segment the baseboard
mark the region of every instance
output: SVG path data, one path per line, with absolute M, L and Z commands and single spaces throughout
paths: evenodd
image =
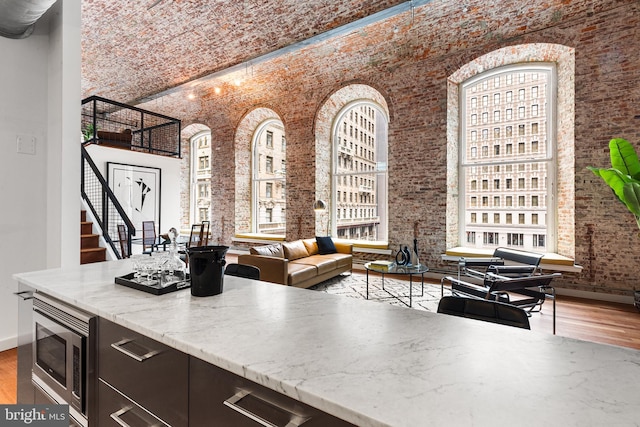
M 4 351 L 18 347 L 17 346 L 17 337 L 10 337 L 2 340 L 0 340 L 0 351 Z
M 603 301 L 617 303 L 627 304 L 634 305 L 634 297 L 630 295 L 611 294 L 605 293 L 586 291 L 577 290 L 560 288 L 555 288 L 556 293 L 557 295 L 574 297 L 579 298 Z

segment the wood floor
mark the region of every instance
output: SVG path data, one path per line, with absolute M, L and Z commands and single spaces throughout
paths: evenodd
M 640 350 L 640 313 L 631 305 L 581 299 L 572 297 L 558 296 L 557 301 L 557 335 L 567 337 L 607 344 L 611 344 Z M 15 348 L 0 353 L 0 404 L 16 404 L 17 359 Z M 531 327 L 533 331 L 552 334 L 552 318 L 551 311 L 545 306 L 543 313 L 534 313 L 530 319 Z M 549 301 L 544 305 L 552 303 Z
M 632 305 L 590 300 L 564 296 L 558 296 L 556 311 L 556 335 L 601 343 L 633 348 L 640 350 L 640 312 Z M 534 313 L 530 318 L 531 329 L 535 331 L 552 332 L 552 310 L 546 305 L 553 303 L 548 300 L 542 313 Z
M 0 352 L 0 404 L 16 404 L 17 382 L 17 353 L 16 348 Z

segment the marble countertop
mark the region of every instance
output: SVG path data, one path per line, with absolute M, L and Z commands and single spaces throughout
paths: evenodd
M 113 278 L 131 272 L 130 261 L 124 260 L 14 275 L 16 279 L 43 292 L 103 317 L 360 426 L 417 426 L 491 425 L 495 426 L 558 425 L 573 426 L 638 425 L 640 419 L 640 351 L 592 343 L 498 325 L 268 283 L 226 276 L 222 295 L 201 298 L 193 297 L 188 290 L 157 296 L 116 285 Z

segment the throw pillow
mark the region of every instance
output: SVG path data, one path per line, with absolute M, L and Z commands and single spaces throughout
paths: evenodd
M 306 248 L 301 240 L 299 240 L 292 242 L 286 242 L 281 244 L 284 250 L 284 257 L 290 261 L 310 256 L 309 255 Z
M 250 248 L 250 253 L 256 255 L 270 256 L 274 257 L 283 258 L 284 254 L 282 248 L 280 244 L 274 244 L 272 245 L 268 245 Z
M 318 254 L 318 246 L 315 240 L 316 239 L 304 239 L 303 242 L 305 246 L 309 255 L 310 256 Z
M 326 254 L 330 254 L 337 253 L 337 250 L 333 241 L 331 237 L 327 236 L 321 237 L 316 236 L 316 240 L 318 247 L 318 253 L 322 255 Z

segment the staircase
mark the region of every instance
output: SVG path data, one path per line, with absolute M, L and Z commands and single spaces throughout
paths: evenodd
M 93 223 L 86 220 L 86 210 L 81 210 L 81 237 L 80 264 L 86 264 L 96 262 L 101 262 L 106 260 L 106 248 L 99 246 L 99 234 L 93 234 Z

